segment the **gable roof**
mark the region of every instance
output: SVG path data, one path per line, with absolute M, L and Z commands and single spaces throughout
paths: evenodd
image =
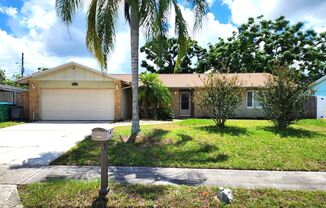
M 118 79 L 110 75 L 105 72 L 102 72 L 98 70 L 92 68 L 75 62 L 68 62 L 68 63 L 60 65 L 38 73 L 19 79 L 16 81 L 17 83 L 26 84 L 30 78 L 37 78 L 45 75 L 50 73 L 65 69 L 66 68 L 73 66 L 81 68 L 95 73 L 103 76 L 103 75 L 114 80 Z
M 163 84 L 169 88 L 192 88 L 199 87 L 203 86 L 203 81 L 201 81 L 209 75 L 205 74 L 158 74 L 159 79 L 163 82 Z M 243 87 L 261 87 L 265 86 L 265 82 L 267 81 L 268 77 L 272 76 L 271 74 L 267 73 L 229 73 L 225 74 L 222 74 L 230 78 L 234 76 L 237 76 L 239 80 L 243 83 Z M 130 83 L 132 82 L 131 74 L 112 74 L 112 76 L 125 82 Z

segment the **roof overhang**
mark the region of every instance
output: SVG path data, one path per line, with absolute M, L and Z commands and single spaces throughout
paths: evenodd
M 0 90 L 10 92 L 25 92 L 29 90 L 25 89 L 17 87 L 10 86 L 6 85 L 0 84 Z
M 326 80 L 326 75 L 324 75 L 324 76 L 314 82 L 309 85 L 313 87 L 314 87 L 320 83 Z
M 19 79 L 15 81 L 20 84 L 28 84 L 28 81 L 31 79 L 36 79 L 47 74 L 61 70 L 65 69 L 65 68 L 73 66 L 81 68 L 98 74 L 101 75 L 103 75 L 114 80 L 120 80 L 115 77 L 110 75 L 105 72 L 100 71 L 84 65 L 74 62 L 68 62 L 68 63 L 57 66 L 41 72 L 25 77 Z

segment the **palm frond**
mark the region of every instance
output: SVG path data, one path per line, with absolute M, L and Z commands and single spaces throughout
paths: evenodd
M 113 48 L 115 40 L 115 28 L 117 20 L 118 14 L 118 12 L 119 0 L 98 0 L 97 18 L 96 25 L 96 30 L 101 43 L 101 47 L 103 52 L 107 54 L 110 54 Z
M 87 19 L 87 27 L 86 42 L 88 50 L 91 52 L 98 61 L 102 69 L 106 68 L 107 64 L 107 56 L 112 52 L 115 40 L 115 27 L 117 19 L 118 12 L 119 0 L 92 0 L 88 10 Z
M 146 34 L 147 38 L 156 38 L 166 36 L 166 34 L 168 30 L 168 14 L 170 6 L 170 1 L 168 0 L 142 0 L 142 4 L 141 8 L 144 8 L 141 14 L 141 18 L 143 19 L 142 24 L 142 26 L 144 26 L 146 30 Z
M 208 4 L 206 0 L 185 0 L 189 3 L 190 3 L 194 10 L 195 15 L 194 30 L 195 30 L 201 27 L 202 25 L 203 20 L 205 15 L 208 13 L 209 9 L 209 8 Z
M 86 44 L 88 49 L 94 56 L 98 61 L 102 69 L 106 68 L 106 56 L 104 52 L 102 51 L 101 42 L 97 34 L 96 26 L 97 24 L 96 20 L 97 10 L 97 6 L 98 0 L 92 0 L 88 10 L 87 19 L 87 27 L 86 40 Z
M 82 4 L 82 0 L 56 0 L 56 6 L 57 14 L 64 23 L 69 25 L 70 24 L 72 23 L 72 19 L 77 10 Z
M 178 37 L 177 40 L 179 47 L 178 56 L 176 62 L 174 71 L 177 72 L 181 62 L 181 59 L 186 55 L 188 48 L 188 34 L 186 21 L 184 19 L 180 8 L 176 0 L 172 0 L 175 12 L 175 31 Z
M 125 0 L 124 3 L 124 12 L 125 18 L 130 24 L 130 5 L 129 0 Z

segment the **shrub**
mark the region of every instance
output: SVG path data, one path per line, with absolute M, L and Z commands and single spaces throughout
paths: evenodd
M 237 76 L 230 76 L 222 74 L 215 73 L 207 76 L 207 78 L 203 80 L 205 86 L 201 87 L 198 87 L 194 97 L 194 102 L 199 106 L 200 110 L 208 116 L 212 117 L 217 126 L 224 126 L 226 119 L 230 117 L 234 114 L 235 109 L 237 108 L 241 101 L 242 88 L 241 87 L 242 83 L 238 80 Z
M 140 74 L 140 80 L 142 84 L 139 88 L 139 91 L 141 116 L 147 118 L 163 120 L 169 120 L 173 118 L 173 114 L 171 108 L 170 110 L 171 104 L 171 95 L 169 89 L 165 86 L 162 83 L 159 79 L 157 74 Z
M 172 107 L 158 107 L 155 112 L 155 119 L 158 120 L 172 120 L 174 117 L 174 113 L 172 109 L 170 108 Z
M 260 102 L 267 117 L 272 120 L 275 126 L 280 129 L 284 129 L 295 121 L 301 118 L 303 113 L 303 105 L 307 98 L 313 94 L 312 88 L 306 83 L 300 82 L 301 78 L 299 74 L 295 69 L 282 66 L 276 66 L 273 70 L 273 74 L 276 76 L 269 76 L 266 83 L 266 87 L 258 93 L 258 99 Z

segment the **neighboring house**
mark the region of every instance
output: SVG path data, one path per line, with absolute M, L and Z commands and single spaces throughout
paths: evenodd
M 315 96 L 326 96 L 326 75 L 322 77 L 316 81 L 311 84 L 311 85 L 315 91 Z
M 132 98 L 131 89 L 131 74 L 114 74 L 110 75 L 77 63 L 71 62 L 18 80 L 18 83 L 29 85 L 29 116 L 30 120 L 119 120 L 131 118 L 131 102 Z M 172 97 L 172 108 L 177 118 L 196 117 L 204 117 L 192 100 L 196 88 L 203 85 L 202 78 L 208 75 L 202 74 L 160 74 L 159 77 L 162 81 L 164 85 L 170 89 Z M 243 73 L 239 74 L 228 74 L 228 76 L 237 76 L 244 84 L 244 90 L 242 102 L 236 112 L 236 117 L 247 118 L 255 118 L 264 117 L 264 114 L 256 98 L 256 91 L 263 87 L 268 75 L 263 73 Z
M 19 110 L 14 110 L 15 113 L 11 114 L 11 119 L 19 119 L 27 120 L 29 117 L 28 113 L 29 95 L 28 90 L 26 89 L 0 84 L 0 103 L 4 102 L 7 103 L 12 103 L 17 107 L 13 107 Z
M 326 118 L 326 75 L 325 75 L 313 83 L 311 85 L 315 91 L 314 96 L 315 94 L 315 100 L 314 107 L 315 105 L 316 118 Z

